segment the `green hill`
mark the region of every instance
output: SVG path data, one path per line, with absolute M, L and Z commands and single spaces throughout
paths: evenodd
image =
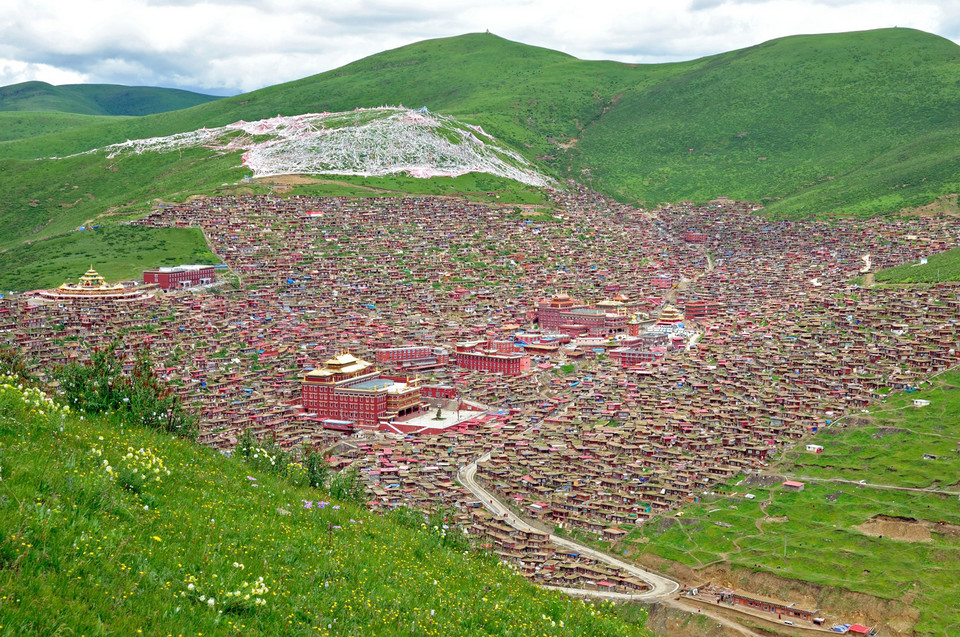
M 116 117 L 88 115 L 50 111 L 0 111 L 0 142 L 15 140 L 42 135 L 55 134 L 70 129 L 100 123 L 108 119 L 116 120 Z
M 233 635 L 569 635 L 633 635 L 647 637 L 644 612 L 632 607 L 588 603 L 535 587 L 487 555 L 467 552 L 411 515 L 378 517 L 354 505 L 338 503 L 319 491 L 297 486 L 216 451 L 104 417 L 67 414 L 33 390 L 21 390 L 6 376 L 0 384 L 0 634 Z
M 322 74 L 185 109 L 136 118 L 100 122 L 27 139 L 0 143 L 0 207 L 7 212 L 7 224 L 0 229 L 0 247 L 53 234 L 114 206 L 142 206 L 148 198 L 178 196 L 242 178 L 239 155 L 214 157 L 201 152 L 106 159 L 101 153 L 53 162 L 17 161 L 76 153 L 113 143 L 274 116 L 395 104 L 428 108 L 480 126 L 558 177 L 572 177 L 621 199 L 649 202 L 709 199 L 720 195 L 765 202 L 773 215 L 879 214 L 928 203 L 938 196 L 960 190 L 960 47 L 943 38 L 907 28 L 792 37 L 681 64 L 637 65 L 579 60 L 563 53 L 512 42 L 490 34 L 473 34 L 421 42 L 387 51 Z M 65 211 L 63 193 L 76 188 L 97 197 Z
M 960 190 L 960 87 L 955 80 L 960 72 L 960 47 L 945 39 L 909 29 L 888 29 L 858 33 L 789 37 L 691 63 L 678 73 L 648 90 L 629 90 L 616 107 L 585 132 L 569 166 L 589 170 L 598 189 L 654 201 L 705 200 L 721 195 L 767 203 L 774 214 L 876 214 L 929 203 L 939 194 Z
M 186 108 L 219 99 L 218 97 L 177 89 L 153 87 L 133 87 L 104 84 L 82 84 L 54 86 L 41 81 L 31 81 L 0 87 L 0 111 L 50 111 L 88 115 L 141 116 Z

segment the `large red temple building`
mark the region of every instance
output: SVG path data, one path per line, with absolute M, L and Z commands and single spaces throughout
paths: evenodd
M 143 271 L 143 280 L 144 284 L 156 284 L 163 290 L 179 289 L 212 283 L 215 279 L 215 268 L 211 265 L 182 265 L 174 267 L 164 267 Z
M 457 343 L 455 350 L 456 362 L 458 366 L 471 370 L 498 373 L 508 376 L 516 376 L 530 370 L 531 360 L 529 356 L 520 353 L 501 351 L 491 345 L 491 341 L 475 341 L 477 342 Z
M 608 335 L 625 331 L 628 323 L 627 306 L 621 301 L 604 301 L 593 308 L 575 301 L 566 294 L 561 293 L 538 303 L 537 311 L 538 325 L 541 330 L 558 332 L 572 336 L 596 335 Z
M 684 318 L 687 320 L 698 320 L 711 317 L 717 317 L 720 310 L 720 304 L 714 301 L 688 301 L 684 308 Z
M 382 348 L 375 350 L 376 363 L 383 365 L 390 365 L 407 369 L 426 369 L 445 366 L 449 361 L 449 352 L 443 348 L 427 346 L 403 346 L 401 347 Z
M 347 353 L 342 353 L 326 361 L 323 367 L 307 372 L 302 381 L 302 403 L 306 411 L 317 414 L 321 419 L 332 419 L 353 424 L 355 428 L 375 429 L 383 422 L 419 414 L 422 408 L 420 381 L 415 377 L 385 375 L 371 363 Z

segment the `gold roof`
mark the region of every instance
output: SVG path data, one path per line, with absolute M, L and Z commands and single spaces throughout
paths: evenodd
M 370 362 L 360 359 L 349 353 L 341 353 L 327 360 L 322 368 L 308 372 L 306 376 L 315 377 L 326 377 L 338 374 L 349 374 L 362 371 L 372 366 Z
M 658 320 L 662 322 L 682 322 L 684 317 L 682 313 L 674 306 L 667 304 L 661 311 L 659 315 Z
M 91 266 L 79 279 L 78 283 L 65 283 L 57 288 L 61 291 L 80 291 L 109 292 L 120 291 L 125 289 L 121 283 L 109 285 L 101 275 Z

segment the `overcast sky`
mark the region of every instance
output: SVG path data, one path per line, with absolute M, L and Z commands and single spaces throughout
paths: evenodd
M 84 0 L 5 0 L 0 17 L 0 86 L 34 79 L 54 83 L 107 83 L 176 87 L 223 95 L 243 92 L 325 71 L 374 53 L 425 39 L 487 30 L 512 40 L 560 50 L 583 59 L 609 59 L 628 62 L 681 61 L 749 46 L 777 37 L 801 33 L 824 33 L 897 26 L 921 29 L 960 42 L 960 0 L 477 0 L 473 2 L 422 0 Z

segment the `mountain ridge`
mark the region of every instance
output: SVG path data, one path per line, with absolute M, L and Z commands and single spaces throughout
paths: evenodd
M 219 99 L 219 97 L 178 89 L 143 86 L 130 86 L 107 84 L 76 84 L 54 85 L 40 81 L 29 81 L 0 87 L 0 111 L 37 112 L 57 112 L 84 115 L 117 116 L 140 116 L 181 109 Z

